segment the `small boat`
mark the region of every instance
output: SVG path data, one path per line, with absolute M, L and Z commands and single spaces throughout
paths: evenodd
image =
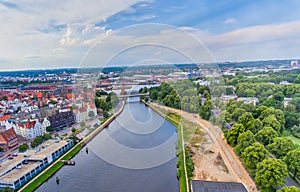
M 60 182 L 60 180 L 58 176 L 57 175 L 56 180 L 57 186 Z
M 71 160 L 62 160 L 60 161 L 66 165 L 75 165 L 75 161 Z

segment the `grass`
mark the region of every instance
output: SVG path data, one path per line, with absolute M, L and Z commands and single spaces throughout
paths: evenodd
M 285 130 L 284 132 L 283 130 L 282 137 L 290 138 L 289 139 L 298 147 L 300 147 L 300 139 L 293 136 L 289 131 Z
M 47 180 L 65 164 L 60 161 L 58 161 L 56 160 L 47 171 L 46 171 L 40 175 L 38 177 L 34 178 L 34 182 L 31 182 L 27 187 L 22 190 L 22 192 L 31 192 L 35 190 L 43 183 Z M 64 155 L 62 159 L 64 160 L 68 160 L 70 159 L 79 152 L 82 148 L 80 144 L 72 148 Z

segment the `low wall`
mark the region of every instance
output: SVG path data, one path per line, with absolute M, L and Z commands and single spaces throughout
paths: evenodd
M 126 103 L 126 99 L 125 98 L 122 102 L 122 107 L 107 120 L 102 124 L 86 137 L 81 141 L 81 145 L 84 146 L 89 142 L 105 128 L 122 112 Z

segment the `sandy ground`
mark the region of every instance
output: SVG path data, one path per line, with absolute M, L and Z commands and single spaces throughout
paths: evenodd
M 203 141 L 192 145 L 189 143 L 194 154 L 193 156 L 193 160 L 195 164 L 194 177 L 193 179 L 204 180 L 222 181 L 241 182 L 245 185 L 250 192 L 255 192 L 259 191 L 257 188 L 255 183 L 241 162 L 238 156 L 234 152 L 231 146 L 228 145 L 224 138 L 222 131 L 217 127 L 213 125 L 208 121 L 201 119 L 198 115 L 190 113 L 180 110 L 152 103 L 153 106 L 166 110 L 166 111 L 179 114 L 186 119 L 192 122 L 196 122 L 200 126 L 203 133 L 203 137 L 205 137 Z

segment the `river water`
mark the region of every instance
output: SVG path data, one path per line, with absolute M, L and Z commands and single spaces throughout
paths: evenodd
M 105 129 L 100 133 L 87 145 L 88 153 L 85 148 L 72 159 L 76 161 L 76 166 L 65 166 L 61 169 L 38 188 L 37 191 L 42 192 L 73 192 L 77 191 L 92 192 L 179 192 L 179 184 L 176 175 L 176 163 L 177 159 L 176 155 L 175 144 L 177 138 L 176 129 L 174 125 L 164 119 L 151 109 L 142 103 L 138 102 L 138 98 L 130 98 L 121 114 Z M 58 186 L 55 181 L 57 175 L 60 179 L 60 183 Z

